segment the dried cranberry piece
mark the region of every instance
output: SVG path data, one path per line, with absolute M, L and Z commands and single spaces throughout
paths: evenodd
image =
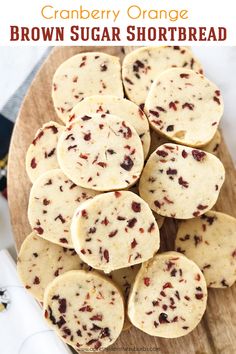
M 40 280 L 38 276 L 35 276 L 33 283 L 34 284 L 38 285 L 39 283 L 40 285 Z
M 126 154 L 122 163 L 120 165 L 124 170 L 129 171 L 131 170 L 134 164 L 133 160 L 128 156 Z
M 31 168 L 35 169 L 37 166 L 36 160 L 34 157 L 31 161 Z
M 100 68 L 101 72 L 107 71 L 107 65 L 104 63 L 100 65 Z
M 135 239 L 135 237 L 131 243 L 131 247 L 132 249 L 135 248 L 138 243 L 137 242 Z
M 141 204 L 137 202 L 134 202 L 133 200 L 132 205 L 132 210 L 135 212 L 140 212 L 141 210 Z
M 179 184 L 185 188 L 188 188 L 189 186 L 188 182 L 186 181 L 181 177 L 179 177 L 178 182 Z
M 189 78 L 189 74 L 182 73 L 181 75 L 180 73 L 180 78 L 187 78 L 188 79 Z
M 108 264 L 109 261 L 109 252 L 106 248 L 103 253 L 105 259 Z
M 66 311 L 67 306 L 67 302 L 65 298 L 60 299 L 58 300 L 59 304 L 58 312 L 59 311 L 61 313 L 65 313 Z
M 166 172 L 167 175 L 176 175 L 177 174 L 177 170 L 175 169 L 168 168 L 168 170 Z
M 166 129 L 166 131 L 170 132 L 174 130 L 174 125 L 168 125 Z
M 42 227 L 35 227 L 34 230 L 40 235 L 44 233 L 44 231 Z
M 92 119 L 92 117 L 86 115 L 80 118 L 83 119 L 81 120 L 86 121 Z
M 168 318 L 167 320 L 168 316 L 166 313 L 161 313 L 159 316 L 159 323 L 161 324 L 165 323 L 169 323 Z
M 157 150 L 156 153 L 158 156 L 164 157 L 168 156 L 168 153 L 166 151 L 162 150 Z
M 129 228 L 133 228 L 137 221 L 137 219 L 135 218 L 133 218 L 127 221 L 127 225 Z
M 115 231 L 110 232 L 108 236 L 111 238 L 115 236 L 118 232 L 118 230 L 113 230 Z
M 193 158 L 197 161 L 202 161 L 206 155 L 206 153 L 202 151 L 198 150 L 194 150 L 196 149 L 192 150 L 192 154 Z
M 175 103 L 176 102 L 170 102 L 169 105 L 170 110 L 171 108 L 175 111 L 177 111 L 177 107 Z
M 148 277 L 144 277 L 144 279 L 143 277 L 144 285 L 149 286 L 150 284 L 150 278 Z
M 189 110 L 193 110 L 194 108 L 194 104 L 188 103 L 187 102 L 183 104 L 182 107 L 183 109 L 188 108 Z
M 185 158 L 189 155 L 188 154 L 184 149 L 182 152 L 182 157 Z
M 85 141 L 89 141 L 91 138 L 91 132 L 88 133 L 84 135 L 84 139 Z

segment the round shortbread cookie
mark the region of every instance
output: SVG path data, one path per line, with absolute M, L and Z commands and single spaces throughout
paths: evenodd
M 28 235 L 22 244 L 18 255 L 17 266 L 17 272 L 26 289 L 39 301 L 43 301 L 44 292 L 47 285 L 56 277 L 70 270 L 84 269 L 88 271 L 89 267 L 82 261 L 74 250 L 62 247 L 52 243 L 40 237 L 33 231 L 30 235 Z
M 59 139 L 57 147 L 57 155 L 59 164 L 64 173 L 76 184 L 85 188 L 89 188 L 100 191 L 106 191 L 127 188 L 136 183 L 142 171 L 144 161 L 143 152 L 141 141 L 135 129 L 127 122 L 115 116 L 107 114 L 98 114 L 96 113 L 79 117 L 69 125 Z
M 209 143 L 202 147 L 203 150 L 213 154 L 217 156 L 218 154 L 219 148 L 221 141 L 221 135 L 219 131 L 220 130 L 217 130 L 213 138 Z
M 208 211 L 207 213 L 197 218 L 180 222 L 175 244 L 178 251 L 183 253 L 188 257 L 198 264 L 205 276 L 208 287 L 221 288 L 232 286 L 236 280 L 236 219 L 226 214 L 214 211 Z
M 183 336 L 192 331 L 200 321 L 206 309 L 207 295 L 207 289 L 204 277 L 197 265 L 193 262 L 181 254 L 176 252 L 167 252 L 156 256 L 143 264 L 136 277 L 135 282 L 131 291 L 128 304 L 128 314 L 132 324 L 148 334 L 159 337 L 168 338 L 175 338 Z
M 97 94 L 102 95 L 108 95 L 108 94 L 120 97 L 124 97 L 123 87 L 121 77 L 121 69 L 119 57 L 112 56 L 101 52 L 89 52 L 87 53 L 81 53 L 70 58 L 61 64 L 56 71 L 53 78 L 52 89 L 52 96 L 55 109 L 59 117 L 62 121 L 67 122 L 69 114 L 75 105 L 86 97 Z
M 175 46 L 168 47 L 162 46 L 164 47 L 145 47 L 139 48 L 126 55 L 123 62 L 122 69 L 122 75 L 125 91 L 129 99 L 142 107 L 144 106 L 148 93 L 152 84 L 158 75 L 162 72 L 173 67 L 181 67 L 190 69 L 202 73 L 203 71 L 200 63 L 189 49 Z
M 140 264 L 137 264 L 130 267 L 119 269 L 114 271 L 109 274 L 109 278 L 119 287 L 122 292 L 125 302 L 125 315 L 126 313 L 123 329 L 124 331 L 129 329 L 131 327 L 131 323 L 128 318 L 127 313 L 127 303 L 130 291 L 133 284 L 134 284 L 135 278 L 140 268 Z
M 77 117 L 85 114 L 98 113 L 103 113 L 115 115 L 119 117 L 123 120 L 128 122 L 134 127 L 138 134 L 141 140 L 143 147 L 144 153 L 144 157 L 146 157 L 148 153 L 150 145 L 150 140 L 149 123 L 143 111 L 136 105 L 132 102 L 115 96 L 107 95 L 97 95 L 88 97 L 79 103 L 73 108 L 69 121 L 71 121 Z
M 54 329 L 64 342 L 79 350 L 91 351 L 104 349 L 114 343 L 122 331 L 124 319 L 124 308 L 123 299 L 121 293 L 111 281 L 95 272 L 88 272 L 81 270 L 76 271 L 70 271 L 58 277 L 51 282 L 46 289 L 44 299 L 44 315 L 50 327 Z
M 140 263 L 152 257 L 159 248 L 159 231 L 158 226 L 152 212 L 148 206 L 140 197 L 133 193 L 128 191 L 118 191 L 98 195 L 90 201 L 86 201 L 82 206 L 78 208 L 74 215 L 71 226 L 71 232 L 74 248 L 83 260 L 92 267 L 108 273 L 116 269 L 124 268 L 132 265 Z
M 28 149 L 26 155 L 26 169 L 28 176 L 32 183 L 43 173 L 51 169 L 54 169 L 59 167 L 57 160 L 56 152 L 56 148 L 59 136 L 64 131 L 65 127 L 53 121 L 49 121 L 40 128 L 35 135 L 34 139 Z
M 199 216 L 209 210 L 216 202 L 225 177 L 225 172 L 224 167 L 220 160 L 215 156 L 201 150 L 179 145 L 168 143 L 157 148 L 149 158 L 141 176 L 139 184 L 140 195 L 149 205 L 154 211 L 161 215 L 181 219 L 187 219 Z
M 149 153 L 149 157 L 160 145 L 166 144 L 164 143 L 168 143 L 172 142 L 166 137 L 162 135 L 157 133 L 155 130 L 151 129 L 150 132 L 151 137 L 151 141 Z M 207 144 L 201 147 L 201 149 L 217 156 L 218 154 L 219 148 L 221 141 L 221 135 L 219 131 L 220 130 L 217 130 L 212 140 Z
M 33 230 L 40 236 L 52 242 L 67 248 L 73 248 L 70 231 L 70 225 L 72 217 L 76 208 L 86 200 L 98 194 L 94 191 L 85 189 L 78 186 L 68 179 L 60 169 L 55 169 L 44 173 L 35 181 L 31 189 L 28 207 L 28 219 Z
M 182 144 L 196 147 L 205 145 L 214 137 L 220 120 L 223 114 L 223 102 L 220 91 L 217 86 L 202 75 L 191 70 L 179 68 L 174 68 L 165 71 L 156 78 L 149 91 L 145 105 L 145 110 L 152 128 L 170 139 Z

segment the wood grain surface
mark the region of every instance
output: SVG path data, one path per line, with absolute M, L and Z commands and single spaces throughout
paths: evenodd
M 53 75 L 57 67 L 65 60 L 76 53 L 92 51 L 103 51 L 118 56 L 122 59 L 124 55 L 133 49 L 132 47 L 104 47 L 58 47 L 53 50 L 37 74 L 24 100 L 15 125 L 10 148 L 8 170 L 8 191 L 11 219 L 17 250 L 24 239 L 31 230 L 27 218 L 27 212 L 28 198 L 31 185 L 25 170 L 25 159 L 26 151 L 33 138 L 36 131 L 42 124 L 50 120 L 59 121 L 54 110 L 51 95 L 51 84 Z M 111 348 L 105 351 L 110 354 L 116 352 L 129 354 L 133 352 L 140 353 L 150 353 L 155 352 L 163 354 L 211 354 L 215 353 L 228 354 L 236 353 L 236 284 L 228 289 L 210 289 L 207 310 L 201 322 L 193 332 L 186 336 L 176 339 L 163 339 L 149 336 L 137 329 L 133 328 L 123 333 Z M 222 189 L 215 209 L 229 214 L 236 217 L 236 172 L 232 161 L 225 143 L 223 140 L 218 154 L 226 169 L 226 180 Z M 161 244 L 162 250 L 173 250 L 177 222 L 169 219 L 165 221 L 161 234 Z

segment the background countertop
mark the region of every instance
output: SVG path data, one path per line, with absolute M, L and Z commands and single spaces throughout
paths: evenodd
M 198 57 L 202 63 L 206 76 L 217 84 L 222 92 L 225 105 L 225 109 L 223 118 L 221 124 L 226 142 L 236 165 L 236 115 L 235 111 L 236 99 L 236 47 L 192 47 L 193 51 Z M 0 64 L 0 111 L 10 97 L 21 84 L 37 62 L 42 56 L 47 48 L 43 47 L 31 47 L 0 47 L 0 55 L 1 59 Z M 14 257 L 16 256 L 14 245 L 13 236 L 11 231 L 7 201 L 0 195 L 0 249 L 7 248 Z

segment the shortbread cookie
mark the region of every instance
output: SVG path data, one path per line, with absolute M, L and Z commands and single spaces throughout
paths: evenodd
M 86 97 L 97 94 L 102 95 L 112 95 L 120 97 L 124 97 L 121 75 L 121 69 L 119 57 L 112 56 L 101 52 L 90 52 L 88 53 L 81 53 L 70 58 L 61 64 L 56 71 L 53 78 L 52 89 L 52 96 L 55 109 L 59 117 L 62 121 L 67 122 L 69 114 L 75 105 Z
M 196 264 L 181 254 L 176 252 L 167 252 L 156 256 L 143 264 L 141 269 L 138 273 L 129 298 L 128 307 L 128 314 L 132 324 L 150 335 L 165 338 L 175 338 L 183 336 L 192 331 L 200 321 L 206 309 L 207 295 L 206 283 L 203 275 Z
M 128 122 L 134 127 L 138 134 L 141 140 L 143 147 L 144 153 L 144 157 L 146 157 L 148 153 L 150 145 L 150 139 L 149 124 L 147 119 L 143 111 L 139 107 L 129 100 L 120 98 L 115 96 L 107 95 L 97 95 L 88 97 L 79 103 L 73 108 L 69 121 L 71 121 L 77 117 L 82 115 L 94 113 L 103 113 L 115 115 Z
M 64 173 L 76 184 L 82 187 L 102 191 L 127 188 L 136 183 L 142 170 L 144 159 L 142 145 L 141 141 L 135 129 L 126 121 L 112 115 L 95 113 L 90 115 L 80 116 L 69 125 L 59 139 L 57 149 L 57 153 L 59 164 Z
M 37 132 L 32 142 L 27 151 L 26 156 L 26 169 L 28 176 L 32 183 L 43 173 L 51 169 L 54 169 L 59 167 L 57 160 L 56 152 L 56 148 L 59 136 L 64 131 L 65 127 L 53 121 L 50 121 L 42 126 Z
M 140 197 L 133 193 L 128 191 L 118 191 L 98 195 L 90 201 L 86 201 L 75 213 L 72 221 L 71 228 L 72 240 L 75 249 L 83 260 L 92 267 L 108 273 L 113 270 L 126 267 L 140 263 L 152 257 L 159 248 L 159 231 L 158 226 L 152 212 L 148 206 Z
M 148 155 L 150 156 L 160 145 L 171 142 L 168 138 L 158 133 L 152 129 L 150 130 L 151 140 L 151 141 L 149 153 Z M 205 151 L 213 154 L 217 156 L 218 154 L 219 148 L 221 141 L 221 135 L 219 131 L 220 130 L 217 130 L 212 140 L 207 144 L 201 147 L 201 149 Z
M 204 274 L 208 286 L 215 288 L 225 288 L 233 285 L 236 280 L 236 219 L 226 214 L 214 211 L 209 211 L 200 217 L 186 221 L 182 221 L 179 227 L 176 239 L 176 249 L 194 261 L 201 269 Z
M 145 47 L 134 50 L 124 58 L 122 69 L 122 76 L 126 94 L 130 100 L 143 107 L 152 84 L 158 75 L 162 72 L 173 67 L 181 67 L 191 69 L 201 73 L 203 72 L 202 67 L 198 60 L 194 56 L 192 52 L 186 48 L 173 46 L 171 47 Z
M 128 318 L 127 313 L 127 303 L 130 291 L 131 288 L 135 280 L 135 278 L 140 268 L 140 264 L 137 264 L 130 267 L 119 269 L 114 271 L 109 274 L 110 279 L 119 287 L 122 292 L 125 302 L 125 314 L 126 314 L 124 323 L 123 330 L 128 330 L 131 326 L 131 324 Z
M 220 160 L 213 155 L 201 150 L 179 145 L 168 143 L 157 148 L 149 158 L 141 176 L 139 186 L 140 196 L 148 203 L 152 210 L 161 215 L 181 219 L 187 219 L 199 216 L 209 210 L 216 202 L 225 177 L 225 172 L 224 167 Z
M 217 130 L 212 140 L 206 145 L 202 147 L 203 150 L 213 154 L 216 155 L 218 155 L 219 148 L 221 141 L 221 135 L 219 131 L 220 130 Z
M 31 234 L 27 236 L 22 245 L 18 255 L 17 268 L 18 273 L 26 289 L 39 301 L 43 301 L 43 297 L 46 286 L 56 277 L 70 270 L 84 269 L 88 271 L 89 267 L 82 261 L 74 250 L 58 246 L 40 237 L 33 231 Z
M 44 299 L 44 315 L 50 327 L 54 329 L 64 342 L 79 350 L 95 351 L 104 349 L 114 343 L 120 334 L 122 330 L 124 319 L 124 307 L 122 295 L 113 283 L 109 280 L 95 272 L 88 272 L 81 270 L 76 271 L 70 271 L 58 277 L 51 282 L 46 289 Z
M 180 68 L 174 68 L 165 71 L 158 76 L 152 85 L 148 94 L 145 104 L 145 111 L 152 127 L 158 132 L 170 139 L 183 144 L 196 147 L 205 145 L 214 137 L 220 120 L 223 114 L 223 102 L 220 91 L 217 86 L 202 75 L 197 73 L 192 70 Z
M 70 225 L 73 214 L 77 207 L 86 200 L 98 194 L 94 191 L 85 189 L 75 185 L 72 181 L 68 179 L 60 169 L 55 169 L 44 173 L 37 179 L 33 185 L 30 193 L 28 209 L 28 216 L 31 227 L 38 235 L 52 242 L 68 248 L 73 248 L 70 231 Z

